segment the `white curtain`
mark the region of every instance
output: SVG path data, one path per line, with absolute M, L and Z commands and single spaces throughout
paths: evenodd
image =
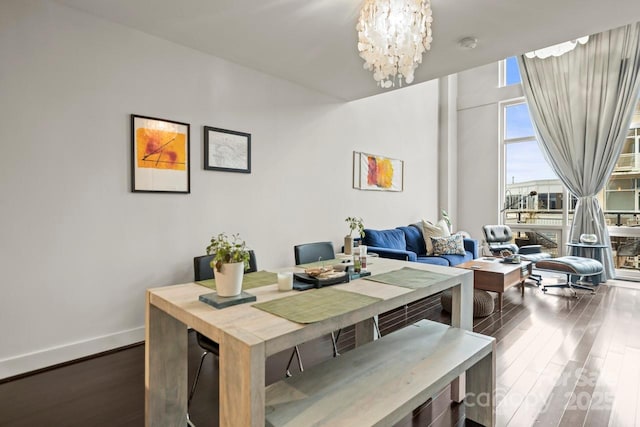
M 540 147 L 548 162 L 564 184 L 578 200 L 569 237 L 569 241 L 578 241 L 581 233 L 596 234 L 599 242 L 609 246 L 603 252 L 604 280 L 615 277 L 610 240 L 603 213 L 596 196 L 606 183 L 612 172 L 621 151 L 627 134 L 640 87 L 640 22 L 629 25 L 591 36 L 585 45 L 579 45 L 573 50 L 558 57 L 536 58 L 519 57 L 519 66 L 525 95 Z

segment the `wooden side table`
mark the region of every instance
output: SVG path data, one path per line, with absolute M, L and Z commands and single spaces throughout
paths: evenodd
M 503 299 L 503 293 L 509 288 L 520 283 L 522 288 L 522 296 L 524 296 L 524 283 L 532 271 L 532 263 L 529 261 L 522 261 L 519 263 L 502 263 L 498 257 L 494 260 L 490 260 L 478 259 L 470 261 L 455 266 L 459 268 L 469 269 L 474 271 L 474 288 L 498 293 L 498 311 L 502 311 Z

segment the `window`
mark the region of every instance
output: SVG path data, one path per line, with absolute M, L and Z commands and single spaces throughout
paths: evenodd
M 506 224 L 533 224 L 562 225 L 563 200 L 566 200 L 564 187 L 546 161 L 537 141 L 527 106 L 524 100 L 520 99 L 502 104 L 503 124 L 502 140 L 504 147 L 504 162 L 505 196 L 504 207 Z
M 502 61 L 503 67 L 502 71 L 503 79 L 502 86 L 507 86 L 521 83 L 521 78 L 516 57 L 514 56 L 504 59 L 506 60 Z
M 569 194 L 546 161 L 538 145 L 526 102 L 521 98 L 501 104 L 502 124 L 501 140 L 503 145 L 505 198 L 503 211 L 505 224 L 510 224 L 518 236 L 515 243 L 530 244 L 535 241 L 544 246 L 544 251 L 559 255 L 561 235 L 568 230 L 567 225 L 572 219 L 577 199 Z M 614 258 L 617 268 L 627 272 L 640 269 L 640 233 L 633 231 L 640 227 L 640 105 L 639 101 L 621 153 L 610 178 L 599 197 L 607 223 L 611 226 L 627 226 L 612 235 L 612 248 L 618 254 Z M 630 252 L 632 246 L 639 249 Z

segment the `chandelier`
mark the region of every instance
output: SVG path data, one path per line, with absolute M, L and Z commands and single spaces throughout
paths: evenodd
M 429 50 L 432 40 L 431 24 L 433 20 L 430 0 L 366 0 L 361 12 L 356 28 L 358 32 L 358 48 L 359 54 L 364 60 L 364 68 L 373 72 L 373 78 L 380 87 L 387 88 L 394 86 L 396 78 L 400 87 L 404 78 L 406 84 L 410 84 L 414 79 L 414 71 L 422 61 L 422 55 L 425 50 Z
M 544 59 L 550 56 L 558 57 L 574 49 L 578 44 L 582 45 L 586 44 L 589 39 L 589 36 L 584 36 L 584 37 L 554 45 L 546 48 L 525 53 L 525 57 L 532 58 L 537 57 L 541 59 Z

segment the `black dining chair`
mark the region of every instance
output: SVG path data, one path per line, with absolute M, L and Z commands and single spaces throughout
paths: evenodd
M 294 252 L 295 264 L 298 265 L 321 261 L 335 259 L 335 254 L 332 242 L 315 242 L 313 243 L 308 243 L 296 245 L 294 247 Z M 331 337 L 333 348 L 333 353 L 334 357 L 338 356 L 337 341 L 336 334 L 331 331 Z M 337 333 L 339 338 L 340 329 Z
M 295 263 L 298 265 L 310 263 L 319 261 L 335 259 L 335 254 L 332 242 L 316 242 L 314 243 L 310 243 L 295 245 L 294 250 Z M 331 336 L 333 347 L 333 353 L 334 357 L 339 355 L 337 347 L 337 343 L 341 333 L 341 328 L 337 333 L 332 332 Z M 381 335 L 378 324 L 377 319 L 374 318 L 374 326 L 378 337 L 381 338 Z
M 325 260 L 335 259 L 335 254 L 332 242 L 316 242 L 314 243 L 309 243 L 297 245 L 294 246 L 294 256 L 296 265 L 310 263 Z
M 209 353 L 219 357 L 219 344 L 200 333 L 196 331 L 196 337 L 198 344 L 204 351 L 201 358 L 188 399 L 188 407 L 195 392 L 204 360 Z M 213 259 L 213 255 L 206 255 L 194 257 L 194 281 L 213 279 L 214 275 L 213 268 L 209 265 Z M 258 271 L 257 266 L 257 262 L 254 251 L 250 249 L 249 267 L 244 273 L 249 273 Z M 303 368 L 298 347 L 295 345 L 291 358 L 287 367 L 287 376 L 291 376 L 289 369 L 291 363 L 294 355 L 297 355 L 299 368 L 302 373 Z

